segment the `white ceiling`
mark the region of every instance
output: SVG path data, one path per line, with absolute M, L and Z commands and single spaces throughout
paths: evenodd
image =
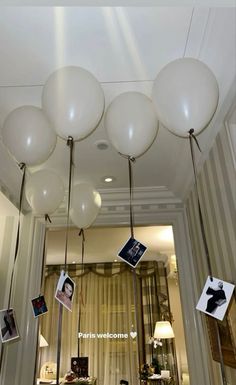
M 81 66 L 94 74 L 101 84 L 105 95 L 106 107 L 116 95 L 126 91 L 136 90 L 151 96 L 153 81 L 160 69 L 169 62 L 179 57 L 188 56 L 198 58 L 207 64 L 215 74 L 219 84 L 220 98 L 218 109 L 210 125 L 199 137 L 204 156 L 210 147 L 228 108 L 232 100 L 231 94 L 236 71 L 236 26 L 235 8 L 149 7 L 64 7 L 1 7 L 0 18 L 0 126 L 10 111 L 19 106 L 30 104 L 41 106 L 41 98 L 42 88 L 49 75 L 58 67 L 70 65 Z M 189 151 L 188 141 L 175 137 L 160 125 L 157 137 L 152 146 L 134 165 L 134 183 L 136 187 L 145 188 L 161 186 L 177 198 L 184 199 L 192 178 L 192 170 Z M 128 172 L 125 160 L 109 145 L 107 150 L 98 150 L 95 144 L 99 140 L 108 140 L 102 121 L 95 131 L 88 137 L 75 145 L 74 161 L 75 165 L 74 180 L 79 181 L 85 180 L 92 181 L 101 192 L 107 188 L 117 190 L 128 187 Z M 0 180 L 18 200 L 19 182 L 17 166 L 7 159 L 6 151 L 0 142 Z M 64 140 L 58 139 L 56 149 L 48 160 L 41 167 L 51 168 L 60 174 L 67 186 L 68 172 L 68 148 Z M 116 179 L 112 185 L 107 186 L 100 180 L 106 175 L 113 175 Z M 7 165 L 7 172 L 3 163 Z

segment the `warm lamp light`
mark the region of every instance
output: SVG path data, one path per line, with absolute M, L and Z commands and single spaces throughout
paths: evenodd
M 174 338 L 174 333 L 171 325 L 169 321 L 160 321 L 156 322 L 154 333 L 154 340 L 158 340 L 159 341 L 162 339 L 167 339 Z M 165 371 L 161 371 L 161 374 L 162 378 L 169 378 L 170 374 L 170 370 L 166 370 L 166 366 L 167 362 L 164 356 L 163 347 L 162 349 L 162 358 L 164 366 Z M 162 343 L 159 344 L 162 346 Z
M 40 334 L 39 343 L 40 348 L 49 346 L 48 342 L 46 340 L 42 335 L 43 334 Z
M 174 333 L 171 325 L 169 321 L 160 321 L 156 322 L 154 333 L 154 338 L 157 339 L 163 339 L 174 338 Z

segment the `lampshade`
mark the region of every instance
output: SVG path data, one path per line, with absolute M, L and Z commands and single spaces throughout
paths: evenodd
M 40 348 L 43 347 L 47 347 L 49 345 L 45 338 L 41 335 L 43 334 L 40 334 L 39 344 Z
M 174 338 L 174 333 L 171 325 L 170 322 L 166 321 L 158 321 L 160 322 L 156 322 L 154 334 L 154 338 L 159 339 L 163 339 Z

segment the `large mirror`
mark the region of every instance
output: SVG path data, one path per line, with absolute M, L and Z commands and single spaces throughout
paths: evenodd
M 161 373 L 175 384 L 188 384 L 188 371 L 178 284 L 178 275 L 172 226 L 142 226 L 134 228 L 135 236 L 147 249 L 135 269 L 121 259 L 117 254 L 130 237 L 130 229 L 126 227 L 102 227 L 90 228 L 85 231 L 84 255 L 82 264 L 82 239 L 77 229 L 70 229 L 68 240 L 68 258 L 67 273 L 74 284 L 72 312 L 63 306 L 60 354 L 60 378 L 63 379 L 72 369 L 82 378 L 87 376 L 98 385 L 111 384 L 120 384 L 122 380 L 131 384 L 152 377 L 157 378 Z M 38 349 L 37 376 L 39 382 L 55 381 L 58 349 L 58 323 L 60 302 L 56 300 L 55 295 L 62 270 L 65 270 L 64 257 L 65 229 L 52 228 L 47 231 L 46 253 L 43 290 L 48 310 L 40 319 L 40 334 L 45 340 Z M 154 333 L 156 322 L 169 321 L 172 325 L 174 332 L 174 338 L 161 337 L 156 339 Z

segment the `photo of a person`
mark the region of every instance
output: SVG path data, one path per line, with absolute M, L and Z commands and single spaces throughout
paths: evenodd
M 2 343 L 3 343 L 19 338 L 19 335 L 15 319 L 14 311 L 11 307 L 11 309 L 5 309 L 0 311 L 0 331 L 1 339 Z
M 136 267 L 147 248 L 140 242 L 133 238 L 132 239 L 131 237 L 117 255 L 121 258 L 131 266 Z
M 55 298 L 61 303 L 69 310 L 72 311 L 72 304 L 75 286 L 75 284 L 73 280 L 63 271 L 62 271 L 59 279 L 56 291 Z
M 206 292 L 207 295 L 211 295 L 207 302 L 206 312 L 214 314 L 213 313 L 216 311 L 217 307 L 223 305 L 226 301 L 226 297 L 225 292 L 223 289 L 223 282 L 221 281 L 219 281 L 217 287 L 215 288 L 213 288 L 209 286 Z
M 33 309 L 34 316 L 35 318 L 46 313 L 48 311 L 46 303 L 43 295 L 41 295 L 31 300 L 32 305 Z
M 201 295 L 197 304 L 196 309 L 201 311 L 213 317 L 222 321 L 223 320 L 231 299 L 235 286 L 232 284 L 214 277 L 210 277 L 208 276 Z

